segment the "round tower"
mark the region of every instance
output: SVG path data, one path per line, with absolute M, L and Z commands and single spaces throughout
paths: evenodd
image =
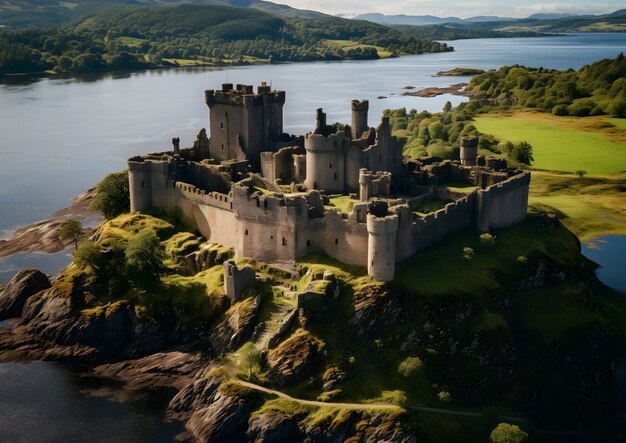
M 463 166 L 475 166 L 476 164 L 478 152 L 478 143 L 479 139 L 475 136 L 465 136 L 460 139 L 460 156 L 461 162 Z
M 145 161 L 140 157 L 135 157 L 128 160 L 130 206 L 131 212 L 138 212 L 146 209 L 152 207 L 152 191 L 151 170 L 150 163 Z
M 399 224 L 397 215 L 389 215 L 382 217 L 378 217 L 372 214 L 367 214 L 367 220 L 368 242 L 368 275 L 376 280 L 383 281 L 389 281 L 393 280 L 395 272 L 396 244 Z
M 310 133 L 305 136 L 304 145 L 306 152 L 306 178 L 304 182 L 306 187 L 310 190 L 316 189 L 325 191 L 329 193 L 343 193 L 345 190 L 345 179 L 344 175 L 345 165 L 345 155 L 348 144 L 348 140 L 342 132 L 331 134 L 326 137 L 321 134 Z
M 357 139 L 361 138 L 362 134 L 368 129 L 368 118 L 369 100 L 353 100 L 351 108 L 352 108 L 352 138 Z

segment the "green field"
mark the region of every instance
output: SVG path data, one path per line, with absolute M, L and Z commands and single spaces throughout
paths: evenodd
M 500 139 L 515 142 L 526 140 L 533 146 L 534 161 L 533 167 L 542 169 L 573 172 L 577 170 L 584 170 L 593 175 L 611 174 L 626 170 L 626 124 L 618 119 L 610 119 L 603 117 L 578 118 L 574 117 L 557 117 L 546 114 L 519 112 L 511 114 L 488 114 L 477 118 L 474 124 L 480 132 L 493 135 Z
M 329 39 L 323 41 L 324 45 L 329 48 L 336 49 L 342 49 L 343 51 L 347 51 L 351 49 L 362 48 L 366 48 L 371 47 L 377 49 L 378 55 L 382 58 L 386 58 L 391 57 L 392 53 L 379 46 L 363 44 L 352 40 L 335 40 Z

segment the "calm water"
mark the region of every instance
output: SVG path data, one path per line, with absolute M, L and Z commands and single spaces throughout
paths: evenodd
M 626 275 L 624 265 L 626 257 L 626 236 L 605 236 L 582 244 L 583 253 L 590 259 L 602 266 L 597 271 L 598 277 L 607 285 L 626 293 Z
M 324 62 L 218 69 L 172 70 L 85 76 L 81 78 L 24 80 L 0 83 L 0 238 L 15 227 L 44 218 L 54 211 L 67 205 L 71 197 L 92 186 L 107 173 L 123 169 L 129 156 L 168 148 L 172 136 L 180 136 L 183 146 L 190 146 L 200 128 L 207 126 L 207 109 L 203 101 L 203 89 L 218 87 L 224 81 L 256 84 L 271 80 L 273 87 L 286 90 L 285 130 L 300 135 L 313 126 L 315 107 L 325 107 L 331 121 L 350 121 L 350 99 L 365 98 L 370 99 L 370 125 L 377 124 L 382 109 L 403 107 L 439 111 L 447 99 L 457 105 L 463 98 L 448 96 L 426 99 L 399 96 L 407 85 L 418 87 L 441 86 L 467 81 L 467 78 L 433 78 L 436 72 L 456 67 L 495 68 L 505 64 L 520 64 L 564 69 L 576 68 L 602 58 L 614 57 L 626 47 L 626 33 L 573 35 L 552 38 L 475 40 L 454 41 L 457 52 L 404 57 L 388 60 L 352 62 Z M 74 369 L 51 363 L 28 364 L 0 364 L 0 441 L 73 441 L 77 440 L 114 441 L 171 441 L 180 430 L 180 424 L 165 424 L 162 420 L 166 399 L 156 396 L 145 400 L 122 404 L 82 394 L 95 384 L 79 377 Z M 19 254 L 0 260 L 0 283 L 6 282 L 17 269 L 30 265 L 54 273 L 68 262 L 68 254 Z M 606 273 L 612 263 L 592 256 L 590 251 L 590 258 L 607 265 L 600 273 Z M 626 247 L 623 241 L 616 251 L 622 263 Z
M 145 398 L 122 403 L 89 395 L 101 383 L 80 376 L 79 369 L 58 363 L 44 362 L 34 362 L 26 364 L 12 363 L 0 364 L 0 378 L 2 385 L 2 394 L 0 398 L 0 441 L 4 443 L 15 442 L 74 442 L 87 441 L 96 443 L 121 442 L 170 442 L 185 429 L 180 422 L 165 423 L 163 419 L 168 401 L 172 393 L 159 392 L 151 393 Z

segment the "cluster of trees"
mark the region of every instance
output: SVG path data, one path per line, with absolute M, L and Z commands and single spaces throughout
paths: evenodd
M 453 49 L 444 44 L 425 39 L 418 39 L 387 27 L 363 21 L 354 21 L 331 17 L 315 19 L 299 18 L 282 18 L 252 9 L 241 9 L 222 6 L 185 4 L 176 6 L 150 7 L 126 7 L 114 8 L 86 20 L 78 26 L 61 26 L 44 29 L 7 30 L 0 32 L 0 74 L 9 73 L 40 72 L 50 70 L 57 72 L 78 72 L 123 69 L 137 69 L 178 64 L 179 59 L 194 60 L 201 64 L 243 64 L 258 59 L 270 62 L 379 58 L 377 47 L 396 55 L 448 51 Z M 365 45 L 344 50 L 340 45 L 327 44 L 327 40 L 349 40 Z
M 394 28 L 412 37 L 422 39 L 445 40 L 469 39 L 478 38 L 495 38 L 528 37 L 542 36 L 547 35 L 532 31 L 503 31 L 481 27 L 474 25 L 446 23 L 448 24 L 419 26 L 409 25 L 393 25 Z
M 422 157 L 431 156 L 447 159 L 458 160 L 460 156 L 459 139 L 463 136 L 475 135 L 479 137 L 479 154 L 496 156 L 505 158 L 514 164 L 522 164 L 531 165 L 533 158 L 531 145 L 524 141 L 514 144 L 508 141 L 502 142 L 492 136 L 480 133 L 471 122 L 475 113 L 484 109 L 485 101 L 473 100 L 453 108 L 450 102 L 446 102 L 442 113 L 433 114 L 426 111 L 418 112 L 414 109 L 408 112 L 405 108 L 384 111 L 383 115 L 389 117 L 394 135 L 407 139 L 404 149 L 404 155 L 414 159 Z
M 167 270 L 163 264 L 165 256 L 164 249 L 155 231 L 149 228 L 144 228 L 127 241 L 119 239 L 109 240 L 106 245 L 90 240 L 86 240 L 80 243 L 73 255 L 73 260 L 76 265 L 82 268 L 89 268 L 100 280 L 108 284 L 109 293 L 113 295 L 125 292 L 131 285 L 151 289 L 159 285 L 161 275 Z
M 91 239 L 86 239 L 79 243 L 82 236 L 82 228 L 79 222 L 72 220 L 67 220 L 61 226 L 59 234 L 61 238 L 68 239 L 74 243 L 76 248 L 73 257 L 74 264 L 82 268 L 90 268 L 97 277 L 108 284 L 110 293 L 118 293 L 123 292 L 132 284 L 140 287 L 153 288 L 159 284 L 161 275 L 165 270 L 163 263 L 165 256 L 165 251 L 155 231 L 150 228 L 145 228 L 139 231 L 127 241 L 119 239 L 109 239 L 105 245 Z M 101 211 L 107 219 L 113 218 L 130 210 L 128 180 L 128 171 L 124 171 L 109 174 L 97 184 L 91 206 L 95 210 Z
M 486 97 L 501 103 L 511 102 L 529 108 L 535 108 L 558 115 L 584 116 L 608 114 L 618 117 L 626 117 L 626 59 L 622 53 L 614 59 L 605 59 L 583 67 L 577 71 L 573 70 L 562 71 L 540 68 L 529 68 L 521 66 L 507 66 L 473 77 L 468 86 L 469 90 L 481 97 Z

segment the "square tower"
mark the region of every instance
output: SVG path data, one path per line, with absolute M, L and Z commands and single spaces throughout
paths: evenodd
M 237 85 L 235 89 L 231 83 L 222 84 L 222 90 L 205 90 L 205 101 L 209 108 L 209 118 L 211 138 L 210 143 L 212 157 L 218 160 L 236 159 L 249 161 L 253 169 L 258 171 L 260 167 L 260 153 L 264 151 L 274 151 L 276 144 L 280 139 L 283 133 L 283 106 L 285 102 L 285 92 L 273 90 L 265 83 L 258 87 L 255 95 L 252 85 Z

